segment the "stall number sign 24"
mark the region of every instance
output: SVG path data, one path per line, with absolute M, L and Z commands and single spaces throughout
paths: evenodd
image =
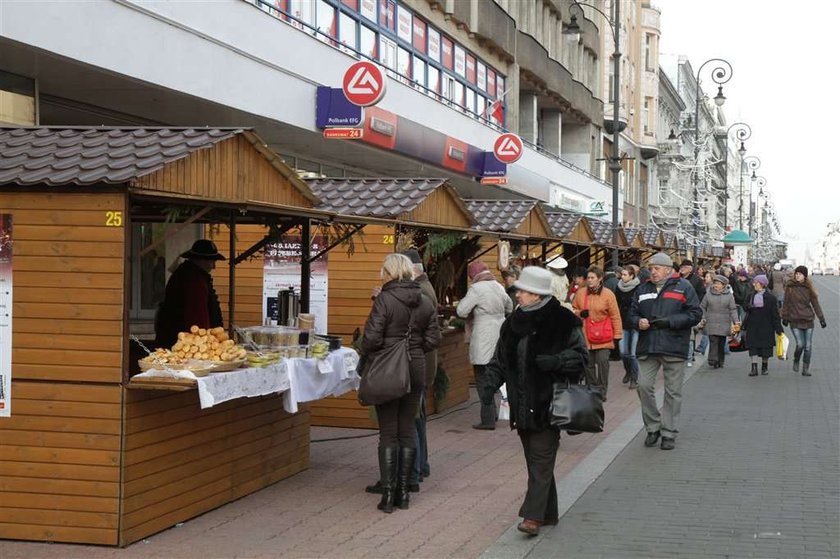
M 123 224 L 123 211 L 105 211 L 105 225 L 111 227 L 121 227 Z

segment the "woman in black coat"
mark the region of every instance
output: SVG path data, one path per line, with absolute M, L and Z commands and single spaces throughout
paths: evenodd
M 746 303 L 746 314 L 742 324 L 742 329 L 746 330 L 746 345 L 752 359 L 750 376 L 757 376 L 759 358 L 761 361 L 761 375 L 768 375 L 768 359 L 773 356 L 776 343 L 776 335 L 783 332 L 776 296 L 766 289 L 769 282 L 765 275 L 759 274 L 753 280 L 754 293 Z
M 379 444 L 378 451 L 382 496 L 378 508 L 389 514 L 395 505 L 402 509 L 407 509 L 409 504 L 408 479 L 415 460 L 416 450 L 416 418 L 425 384 L 425 353 L 436 349 L 440 342 L 441 334 L 436 318 L 436 309 L 428 297 L 423 297 L 419 283 L 413 280 L 413 266 L 409 258 L 401 254 L 389 254 L 383 262 L 381 277 L 385 282 L 375 300 L 365 326 L 362 347 L 364 355 L 389 347 L 403 339 L 410 326 L 409 350 L 411 391 L 405 396 L 376 406 L 377 417 L 379 424 Z
M 524 269 L 516 283 L 518 307 L 503 323 L 494 355 L 484 372 L 488 375 L 486 390 L 496 391 L 502 384 L 506 383 L 510 409 L 510 429 L 516 429 L 522 442 L 528 469 L 528 489 L 519 513 L 523 520 L 517 529 L 530 535 L 537 535 L 541 525 L 557 524 L 559 512 L 553 471 L 559 444 L 560 431 L 550 425 L 550 409 L 553 393 L 553 383 L 557 381 L 580 382 L 588 359 L 588 352 L 580 321 L 572 312 L 562 306 L 552 295 L 551 285 L 552 273 L 542 268 L 530 266 Z

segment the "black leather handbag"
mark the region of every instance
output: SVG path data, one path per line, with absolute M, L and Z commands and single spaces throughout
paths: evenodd
M 377 351 L 365 357 L 361 375 L 361 380 L 357 394 L 359 402 L 365 406 L 379 405 L 400 398 L 411 391 L 410 374 L 410 365 L 409 342 L 411 331 L 411 318 L 410 316 L 409 327 L 404 337 L 392 345 Z
M 570 432 L 598 433 L 603 431 L 604 423 L 603 392 L 599 389 L 588 385 L 576 384 L 570 384 L 566 381 L 553 383 L 553 396 L 550 410 L 551 414 L 550 422 L 553 427 Z

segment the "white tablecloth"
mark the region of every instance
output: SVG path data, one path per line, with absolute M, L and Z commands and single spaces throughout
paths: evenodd
M 323 360 L 298 358 L 286 359 L 279 363 L 261 368 L 246 368 L 224 373 L 214 373 L 198 378 L 192 372 L 171 370 L 151 370 L 135 376 L 144 378 L 155 377 L 196 379 L 201 408 L 205 409 L 229 400 L 242 397 L 254 397 L 283 392 L 283 408 L 290 413 L 297 413 L 299 403 L 313 401 L 329 396 L 337 396 L 358 388 L 360 378 L 356 372 L 359 359 L 358 354 L 350 348 L 342 348 L 332 352 Z

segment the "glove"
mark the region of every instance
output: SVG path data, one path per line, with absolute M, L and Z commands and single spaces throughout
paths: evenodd
M 588 318 L 589 316 L 589 310 L 587 309 L 585 309 L 580 312 L 580 317 L 584 319 Z
M 827 324 L 825 320 L 823 319 L 820 320 L 820 325 L 823 329 L 827 327 Z
M 665 329 L 670 327 L 670 322 L 668 318 L 657 318 L 650 321 L 650 327 L 653 329 Z
M 786 320 L 782 320 L 781 322 L 784 327 L 785 327 L 789 326 L 789 322 Z
M 535 359 L 536 365 L 539 370 L 543 372 L 549 372 L 561 369 L 562 361 L 557 355 L 537 355 Z

